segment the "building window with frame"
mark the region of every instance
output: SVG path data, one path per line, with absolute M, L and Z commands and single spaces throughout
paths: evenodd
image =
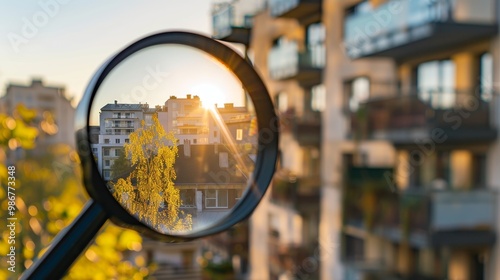
M 416 71 L 416 80 L 418 94 L 418 98 L 425 102 L 429 103 L 434 108 L 451 108 L 455 104 L 457 97 L 457 93 L 455 89 L 455 63 L 450 59 L 443 60 L 435 60 L 422 63 L 417 66 Z M 463 93 L 469 95 L 469 92 Z
M 116 149 L 114 150 L 115 152 L 115 156 L 118 157 L 120 156 L 121 150 L 122 149 Z
M 237 129 L 236 132 L 236 139 L 237 141 L 241 141 L 243 138 L 243 129 Z
M 109 167 L 110 165 L 110 160 L 105 160 L 104 162 L 104 166 Z
M 228 208 L 228 190 L 217 190 L 211 189 L 205 191 L 205 208 Z
M 110 149 L 109 148 L 105 148 L 104 150 L 103 148 L 103 155 L 105 156 L 109 156 L 110 154 Z
M 326 102 L 326 89 L 324 85 L 322 84 L 318 84 L 320 85 L 313 86 L 311 89 L 311 109 L 314 111 L 320 112 L 324 111 Z
M 356 112 L 359 108 L 361 103 L 365 102 L 369 99 L 370 95 L 370 80 L 366 77 L 359 77 L 345 83 L 344 106 L 348 112 Z
M 130 143 L 130 139 L 126 138 L 128 139 L 125 139 L 125 143 Z
M 111 143 L 110 142 L 110 139 L 106 138 L 105 140 L 104 138 L 104 143 L 107 144 Z
M 196 190 L 192 189 L 183 189 L 185 190 L 180 190 L 179 193 L 181 201 L 181 205 L 185 207 L 196 207 Z
M 120 139 L 115 139 L 115 143 L 117 144 L 120 144 Z

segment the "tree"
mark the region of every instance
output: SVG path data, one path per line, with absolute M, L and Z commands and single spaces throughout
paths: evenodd
M 29 155 L 14 162 L 16 182 L 15 186 L 16 198 L 16 265 L 15 272 L 8 271 L 7 255 L 12 245 L 8 243 L 9 229 L 5 228 L 1 230 L 0 247 L 0 279 L 13 279 L 36 261 L 37 257 L 41 256 L 57 233 L 70 224 L 77 216 L 88 199 L 85 195 L 83 189 L 78 156 L 67 144 L 56 144 L 45 149 L 43 154 Z M 142 239 L 136 231 L 123 229 L 107 223 L 96 238 L 96 242 L 87 249 L 69 270 L 66 279 L 142 279 L 150 273 L 150 269 L 145 266 L 145 259 L 139 252 L 142 246 Z M 7 186 L 7 172 L 6 159 L 9 150 L 21 149 L 26 152 L 32 149 L 40 149 L 36 147 L 36 135 L 44 132 L 37 129 L 36 111 L 20 106 L 16 110 L 14 116 L 8 116 L 0 113 L 0 180 L 3 186 Z M 7 203 L 0 203 L 0 218 L 5 221 L 8 216 Z M 6 195 L 7 189 L 2 187 L 0 191 L 0 201 L 7 202 Z
M 174 165 L 178 153 L 177 140 L 172 132 L 166 133 L 155 114 L 152 119 L 152 124 L 148 127 L 143 120 L 140 129 L 130 134 L 130 142 L 124 145 L 126 159 L 132 168 L 130 174 L 125 178 L 116 178 L 111 184 L 115 198 L 132 213 L 158 231 L 170 233 L 189 230 L 192 226 L 192 218 L 179 209 L 181 205 L 179 189 L 174 186 L 176 175 Z M 120 170 L 125 170 L 127 165 L 123 165 L 123 159 L 119 159 L 115 170 L 116 174 L 120 174 Z

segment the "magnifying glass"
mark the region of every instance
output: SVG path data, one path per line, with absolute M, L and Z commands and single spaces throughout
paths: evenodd
M 87 246 L 108 219 L 121 226 L 134 229 L 153 238 L 167 242 L 187 241 L 223 231 L 249 216 L 264 194 L 274 174 L 278 150 L 278 120 L 266 87 L 251 65 L 228 46 L 201 35 L 184 32 L 166 32 L 147 37 L 132 44 L 105 62 L 92 78 L 77 109 L 77 147 L 82 166 L 85 186 L 91 198 L 75 221 L 55 238 L 47 252 L 22 275 L 21 279 L 59 279 Z

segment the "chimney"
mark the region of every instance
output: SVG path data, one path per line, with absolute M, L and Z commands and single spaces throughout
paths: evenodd
M 224 103 L 224 108 L 226 109 L 230 109 L 234 108 L 234 104 L 232 103 Z
M 187 94 L 187 99 L 191 99 L 191 94 Z
M 114 104 L 117 105 L 117 100 L 114 100 Z

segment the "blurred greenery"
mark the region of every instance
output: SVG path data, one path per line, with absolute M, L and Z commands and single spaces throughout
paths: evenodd
M 37 116 L 36 111 L 28 109 L 21 105 L 17 107 L 13 117 L 0 113 L 0 180 L 3 186 L 7 186 L 7 164 L 11 153 L 24 154 L 11 164 L 15 165 L 16 189 L 16 215 L 17 219 L 16 230 L 16 273 L 7 270 L 7 261 L 6 256 L 11 245 L 8 241 L 9 228 L 3 228 L 0 243 L 0 279 L 14 278 L 31 265 L 44 251 L 58 232 L 71 223 L 79 213 L 87 199 L 83 189 L 78 155 L 68 145 L 58 144 L 47 147 L 37 147 L 37 136 L 48 132 L 58 132 L 51 116 L 46 114 L 42 117 Z M 142 239 L 135 231 L 122 229 L 108 223 L 103 228 L 93 244 L 84 252 L 68 272 L 66 279 L 143 279 L 150 274 L 151 267 L 147 265 L 145 257 L 140 254 L 142 247 Z M 6 187 L 1 187 L 0 192 L 1 210 L 0 217 L 4 222 L 7 218 L 7 210 Z

